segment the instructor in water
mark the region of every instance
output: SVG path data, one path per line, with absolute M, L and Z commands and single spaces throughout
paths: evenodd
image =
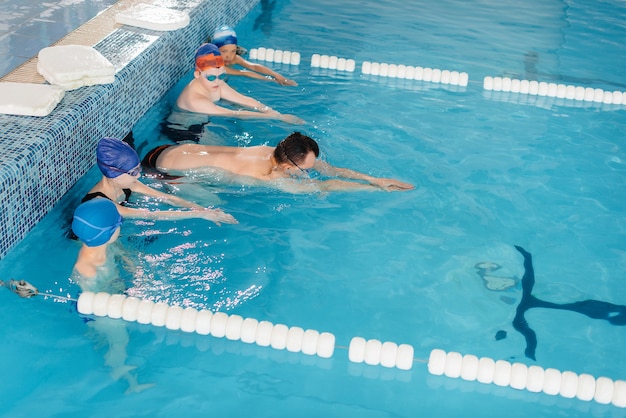
M 294 132 L 280 142 L 276 147 L 266 146 L 239 147 L 227 146 L 215 146 L 195 144 L 165 145 L 155 148 L 144 157 L 143 164 L 146 169 L 170 175 L 191 175 L 215 170 L 237 176 L 237 181 L 244 184 L 263 184 L 293 193 L 325 191 L 372 190 L 401 191 L 413 190 L 414 186 L 398 180 L 386 178 L 379 178 L 349 169 L 336 167 L 317 159 L 319 152 L 318 144 L 311 138 L 298 132 Z M 324 180 L 310 179 L 308 170 L 314 170 L 328 179 Z

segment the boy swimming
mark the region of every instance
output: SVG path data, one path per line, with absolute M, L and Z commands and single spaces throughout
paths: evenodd
M 219 48 L 221 54 L 224 59 L 225 68 L 227 75 L 240 76 L 263 80 L 270 80 L 284 86 L 298 86 L 294 80 L 288 79 L 269 68 L 261 64 L 249 62 L 241 56 L 241 49 L 238 45 L 237 40 L 237 36 L 234 30 L 227 26 L 222 26 L 215 31 L 211 38 L 211 42 Z M 239 70 L 233 67 L 235 64 L 245 68 L 245 70 Z

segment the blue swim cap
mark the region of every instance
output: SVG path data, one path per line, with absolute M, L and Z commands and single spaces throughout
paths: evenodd
M 215 31 L 212 36 L 212 43 L 216 45 L 219 49 L 223 46 L 228 44 L 232 44 L 237 45 L 237 37 L 236 33 L 233 29 L 228 26 L 222 26 Z
M 131 170 L 139 165 L 140 161 L 139 157 L 135 151 L 131 146 L 119 139 L 105 137 L 100 140 L 97 146 L 96 154 L 97 158 L 97 163 L 103 175 L 109 178 L 114 178 Z
M 99 197 L 83 203 L 75 209 L 72 225 L 72 229 L 76 236 L 88 246 L 93 247 L 107 243 L 116 230 L 122 223 L 123 218 L 119 213 L 115 204 L 109 199 Z

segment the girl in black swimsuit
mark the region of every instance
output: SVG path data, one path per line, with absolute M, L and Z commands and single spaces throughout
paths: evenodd
M 97 191 L 98 192 L 88 193 L 86 194 L 81 201 L 81 203 L 83 203 L 98 197 L 102 197 L 106 198 L 110 200 L 106 195 L 101 192 Z M 132 193 L 132 189 L 121 189 L 124 193 L 125 197 L 124 202 L 120 203 L 122 205 L 128 201 Z
M 141 173 L 141 166 L 139 158 L 134 149 L 124 141 L 114 138 L 104 138 L 99 141 L 97 148 L 97 164 L 103 175 L 102 179 L 89 191 L 82 201 L 87 201 L 96 197 L 104 197 L 114 202 L 118 207 L 119 213 L 125 218 L 168 219 L 200 218 L 212 221 L 218 225 L 222 223 L 237 223 L 235 218 L 219 209 L 207 208 L 173 195 L 161 192 L 151 188 L 138 181 Z M 138 193 L 159 199 L 172 206 L 187 209 L 169 210 L 152 210 L 141 208 L 132 208 L 124 205 L 132 193 Z

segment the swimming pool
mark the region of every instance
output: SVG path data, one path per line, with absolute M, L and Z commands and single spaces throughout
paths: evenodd
M 471 408 L 484 416 L 507 415 L 619 416 L 624 410 L 613 406 L 430 375 L 425 364 L 433 348 L 623 380 L 624 327 L 563 309 L 530 308 L 524 317 L 537 335 L 536 362 L 526 355 L 527 342 L 512 324 L 523 293 L 524 260 L 514 244 L 532 252 L 535 275 L 534 297 L 557 304 L 588 300 L 623 305 L 626 298 L 618 280 L 624 268 L 624 153 L 619 142 L 626 123 L 622 106 L 542 98 L 522 100 L 520 94 L 485 91 L 483 76 L 525 77 L 533 72 L 528 52 L 537 52 L 535 71 L 551 81 L 622 91 L 625 67 L 614 62 L 622 53 L 624 5 L 614 2 L 591 8 L 559 2 L 530 4 L 503 9 L 495 2 L 417 4 L 409 7 L 392 1 L 374 4 L 290 2 L 276 5 L 270 20 L 262 4 L 236 27 L 244 46 L 277 48 L 302 52 L 301 65 L 276 67 L 300 82 L 298 89 L 231 79 L 232 84 L 278 109 L 301 116 L 310 123 L 298 128 L 318 139 L 325 159 L 333 164 L 412 182 L 418 189 L 408 193 L 347 193 L 291 196 L 260 189 L 178 184 L 178 193 L 218 204 L 238 217 L 240 225 L 217 227 L 198 221 L 125 225 L 122 242 L 138 265 L 126 277 L 132 294 L 183 306 L 193 306 L 333 333 L 338 339 L 334 356 L 328 359 L 132 323 L 102 319 L 85 324 L 69 305 L 41 299 L 23 300 L 3 291 L 2 317 L 9 318 L 2 368 L 16 378 L 1 393 L 20 393 L 3 403 L 7 415 L 73 414 L 90 410 L 95 415 L 204 415 L 208 410 L 223 414 L 364 416 L 463 415 Z M 25 278 L 43 290 L 75 296 L 78 289 L 66 282 L 77 248 L 63 238 L 56 225 L 63 222 L 68 208 L 98 177 L 93 169 L 28 237 L 1 261 L 3 277 Z M 465 71 L 471 76 L 466 87 L 310 68 L 307 58 L 316 53 L 370 61 Z M 416 360 L 410 372 L 349 362 L 347 346 L 354 336 L 413 345 Z M 223 141 L 242 145 L 273 144 L 295 128 L 281 124 L 221 121 Z M 155 128 L 167 103 L 155 107 L 135 128 L 138 150 L 155 139 Z M 121 397 L 129 382 L 109 376 L 125 364 L 138 367 L 131 374 L 153 388 Z M 110 342 L 128 357 L 107 355 Z M 310 25 L 323 14 L 325 26 Z M 485 273 L 492 262 L 502 267 Z

